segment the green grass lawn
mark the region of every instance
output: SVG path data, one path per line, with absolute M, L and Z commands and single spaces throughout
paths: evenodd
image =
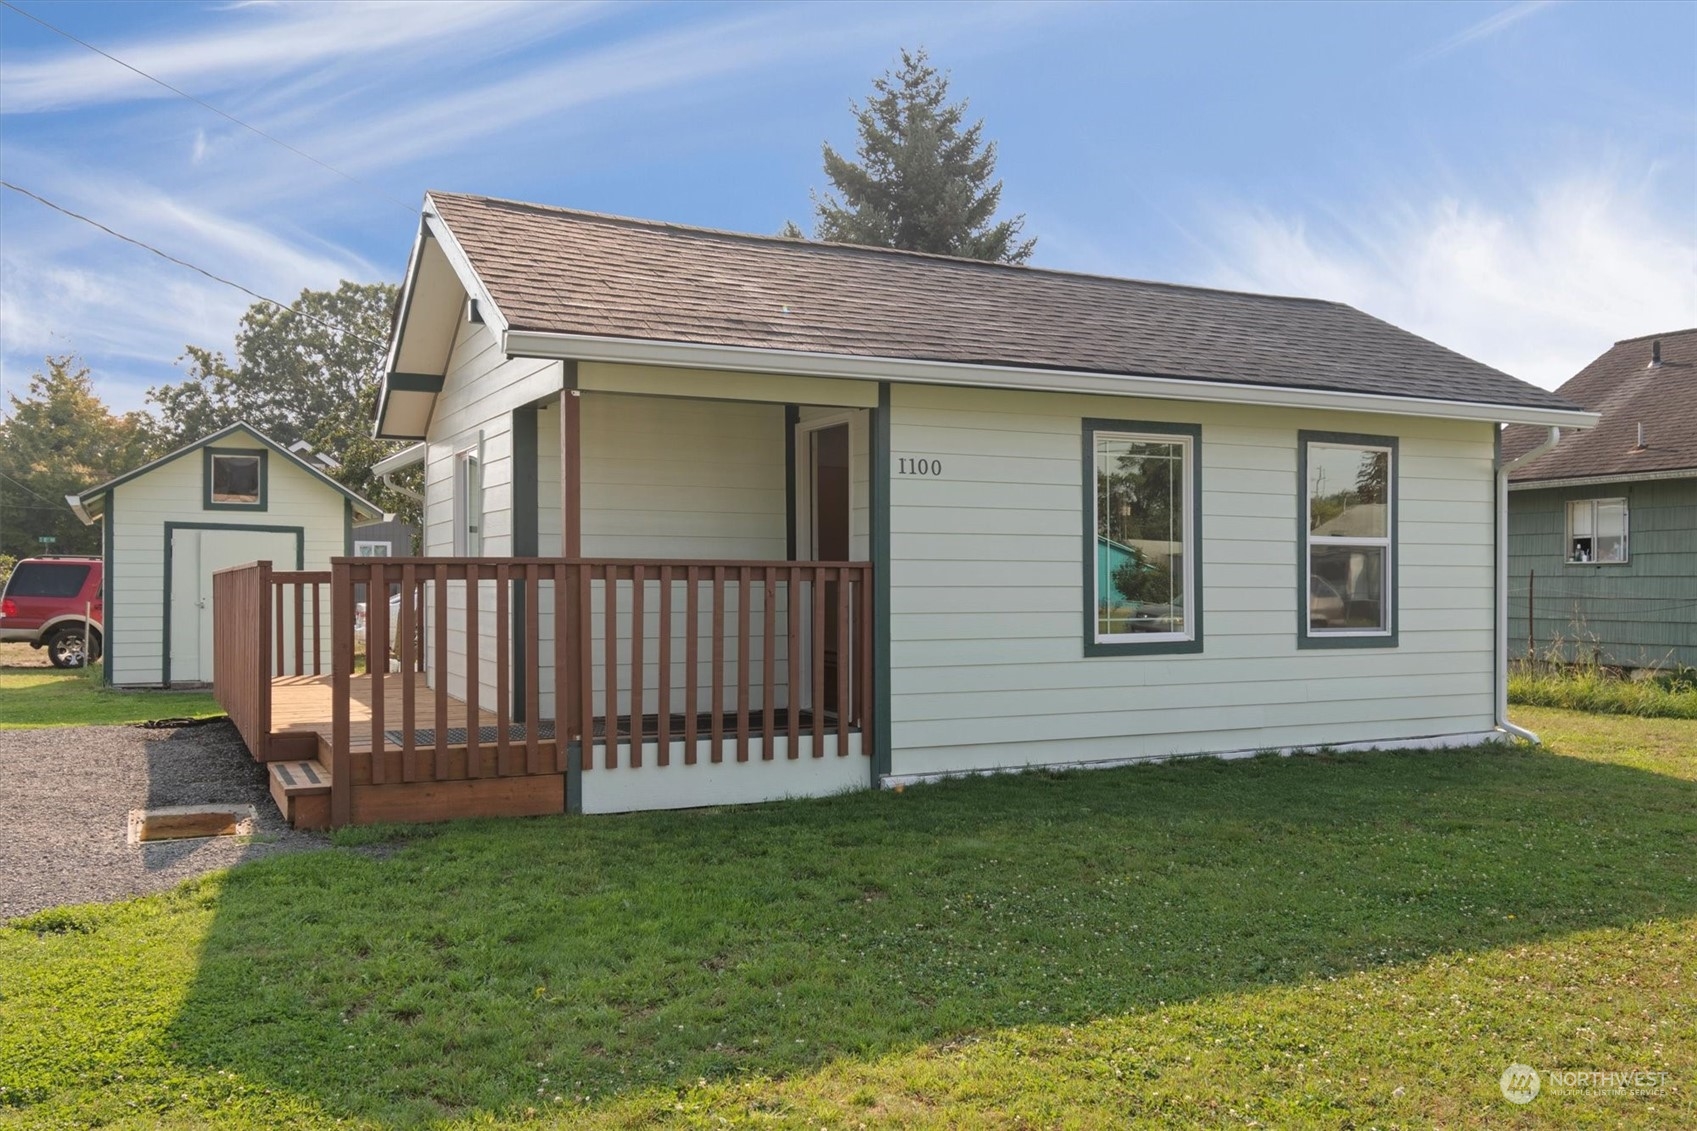
M 1128 1125 L 1553 1127 L 1697 1125 L 1697 723 L 1524 710 L 1516 718 L 1545 734 L 1548 748 L 1203 761 L 1064 775 L 1029 774 L 759 807 L 599 818 L 550 818 L 344 834 L 332 850 L 273 858 L 145 900 L 48 912 L 0 929 L 0 1124 L 134 1127 L 411 1126 L 708 1127 L 1119 1127 Z M 1548 1072 L 1666 1072 L 1645 1095 L 1563 1087 Z M 1546 1072 L 1543 1094 L 1523 1108 L 1502 1099 L 1498 1076 L 1515 1060 Z
M 98 667 L 90 671 L 45 668 L 0 668 L 0 730 L 52 726 L 124 724 L 171 718 L 204 718 L 223 714 L 209 692 L 116 691 L 102 687 Z

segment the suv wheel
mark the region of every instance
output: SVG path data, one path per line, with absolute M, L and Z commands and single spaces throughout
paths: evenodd
M 82 626 L 68 625 L 55 630 L 45 642 L 51 664 L 57 668 L 80 668 L 90 661 L 89 651 L 85 643 L 85 632 Z M 98 658 L 98 643 L 93 650 Z

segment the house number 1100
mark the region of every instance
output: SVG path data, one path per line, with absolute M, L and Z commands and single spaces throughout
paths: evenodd
M 942 472 L 942 465 L 939 459 L 909 458 L 898 457 L 898 474 L 907 475 L 932 476 L 940 476 Z

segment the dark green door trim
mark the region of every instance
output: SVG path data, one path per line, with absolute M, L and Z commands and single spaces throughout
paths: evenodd
M 784 410 L 784 472 L 786 527 L 786 560 L 797 561 L 798 535 L 797 525 L 796 440 L 796 428 L 799 421 L 799 405 L 785 405 Z
M 215 530 L 294 534 L 296 539 L 296 560 L 293 568 L 298 571 L 304 569 L 304 527 L 248 524 L 201 522 L 165 522 L 163 526 L 163 563 L 161 657 L 161 687 L 169 687 L 171 682 L 171 638 L 173 570 L 173 539 L 177 530 Z
M 539 481 L 538 436 L 538 407 L 532 404 L 514 410 L 512 414 L 511 515 L 510 557 L 536 557 L 539 549 L 538 493 Z M 510 603 L 510 635 L 513 657 L 511 691 L 511 718 L 516 722 L 527 722 L 525 706 L 529 678 L 524 627 L 527 614 L 527 587 L 521 582 L 513 582 Z
M 873 568 L 873 652 L 874 748 L 872 762 L 872 786 L 876 788 L 892 769 L 891 668 L 891 450 L 891 421 L 892 387 L 889 382 L 879 382 L 878 407 L 872 411 L 869 476 L 870 552 Z

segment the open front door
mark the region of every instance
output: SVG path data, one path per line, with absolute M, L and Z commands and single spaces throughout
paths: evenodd
M 816 561 L 844 562 L 850 559 L 850 428 L 845 422 L 809 431 L 811 558 Z M 824 703 L 819 705 L 828 715 L 837 712 L 838 664 L 848 663 L 847 642 L 837 639 L 836 619 L 830 616 L 824 623 L 823 660 Z M 840 582 L 832 581 L 825 584 L 825 608 L 836 608 Z

